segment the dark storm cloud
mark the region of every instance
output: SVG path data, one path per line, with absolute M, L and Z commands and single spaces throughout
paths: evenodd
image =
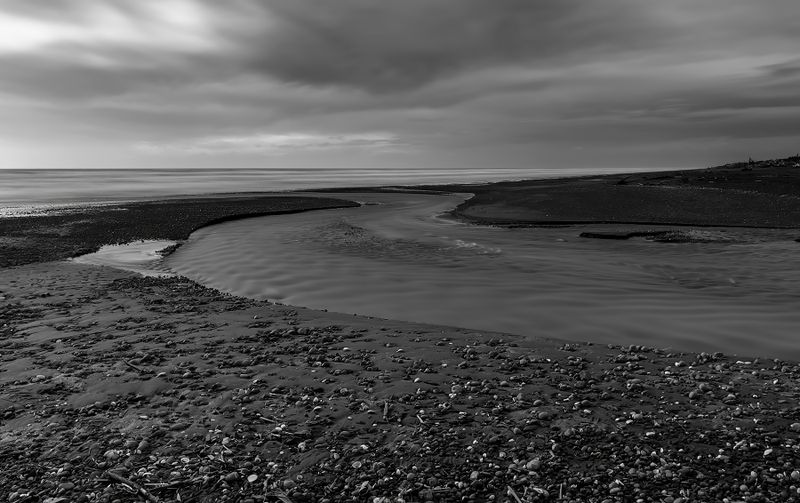
M 800 77 L 800 58 L 791 60 L 775 64 L 765 66 L 764 69 L 767 73 L 770 76 L 778 78 L 787 78 L 792 79 Z
M 320 2 L 313 0 L 275 0 L 261 3 L 270 21 L 263 32 L 248 40 L 250 49 L 247 61 L 252 70 L 289 81 L 314 85 L 346 85 L 378 92 L 400 91 L 418 87 L 454 73 L 484 66 L 558 58 L 583 60 L 613 51 L 622 52 L 638 50 L 652 45 L 668 34 L 649 19 L 641 3 L 628 0 L 614 0 L 592 3 L 576 0 L 553 0 L 532 2 L 527 0 L 488 1 L 484 0 L 406 0 L 399 2 L 377 2 L 369 0 L 342 0 L 334 2 Z
M 151 157 L 163 152 L 197 154 L 235 157 L 237 152 L 325 151 L 322 161 L 329 162 L 335 150 L 346 163 L 346 149 L 417 152 L 416 162 L 472 162 L 476 150 L 485 151 L 486 161 L 498 166 L 573 147 L 607 154 L 616 150 L 665 152 L 679 143 L 712 144 L 724 149 L 727 141 L 762 139 L 765 146 L 790 144 L 786 137 L 800 133 L 790 118 L 800 105 L 800 60 L 797 56 L 800 17 L 795 0 L 603 0 L 227 0 L 106 0 L 100 3 L 81 0 L 5 0 L 0 9 L 0 111 L 6 119 L 0 126 L 4 146 L 36 142 L 35 133 L 72 142 L 78 129 L 81 143 L 70 150 L 87 152 L 111 142 L 133 165 L 142 144 Z M 515 158 L 504 156 L 507 145 L 517 149 Z M 39 155 L 19 147 L 20 156 Z

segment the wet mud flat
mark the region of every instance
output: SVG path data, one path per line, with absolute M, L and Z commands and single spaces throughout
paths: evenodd
M 146 278 L 108 268 L 59 262 L 0 269 L 0 496 L 5 501 L 326 501 L 579 501 L 583 502 L 800 501 L 800 366 L 797 362 L 674 352 L 650 348 L 595 345 L 519 336 L 340 315 L 226 296 L 181 278 Z

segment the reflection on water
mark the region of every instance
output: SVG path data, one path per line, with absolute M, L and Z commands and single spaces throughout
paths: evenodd
M 800 344 L 794 338 L 800 323 L 800 269 L 797 257 L 798 245 L 787 231 L 711 229 L 697 231 L 704 243 L 657 243 L 641 239 L 618 241 L 579 238 L 580 231 L 609 229 L 602 226 L 514 229 L 471 226 L 436 216 L 460 202 L 464 197 L 399 194 L 351 194 L 342 196 L 374 204 L 356 208 L 242 220 L 202 229 L 166 261 L 178 273 L 219 289 L 246 296 L 335 311 L 537 336 L 755 355 L 800 358 Z

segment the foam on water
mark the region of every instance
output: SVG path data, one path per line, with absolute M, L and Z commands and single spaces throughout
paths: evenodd
M 684 350 L 710 351 L 800 359 L 800 344 L 795 337 L 800 323 L 800 246 L 787 231 L 732 229 L 706 229 L 697 232 L 708 242 L 660 243 L 640 239 L 621 241 L 578 238 L 580 232 L 609 230 L 607 226 L 512 229 L 474 226 L 436 217 L 467 197 L 408 194 L 341 194 L 346 198 L 378 203 L 357 208 L 248 219 L 200 229 L 165 262 L 172 270 L 212 287 L 244 296 L 334 311 L 487 330 L 605 343 L 640 344 Z

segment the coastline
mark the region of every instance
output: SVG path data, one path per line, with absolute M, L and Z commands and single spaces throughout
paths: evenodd
M 541 180 L 530 180 L 477 185 L 427 186 L 430 190 L 446 190 L 472 192 L 476 195 L 452 211 L 452 215 L 466 221 L 486 225 L 519 226 L 574 225 L 583 224 L 656 225 L 710 227 L 734 227 L 800 229 L 800 156 L 776 160 L 737 163 L 705 169 L 590 176 Z
M 200 228 L 236 219 L 326 209 L 357 207 L 358 203 L 339 199 L 308 197 L 286 194 L 263 194 L 258 196 L 213 196 L 124 203 L 74 208 L 68 213 L 53 212 L 35 216 L 0 218 L 0 268 L 31 263 L 61 260 L 96 251 L 103 245 L 120 244 L 140 240 L 185 240 L 191 233 Z
M 608 346 L 518 336 L 336 314 L 233 297 L 180 278 L 146 278 L 113 269 L 52 261 L 116 242 L 155 238 L 184 239 L 192 230 L 215 219 L 346 204 L 336 200 L 309 201 L 292 196 L 279 202 L 256 198 L 201 206 L 196 199 L 149 203 L 144 214 L 135 208 L 82 215 L 39 216 L 28 228 L 18 219 L 14 235 L 1 226 L 0 236 L 20 238 L 4 245 L 0 271 L 0 442 L 5 469 L 0 477 L 0 495 L 10 501 L 36 501 L 51 497 L 74 501 L 152 500 L 215 501 L 497 501 L 720 501 L 800 501 L 800 363 L 775 360 L 742 360 L 718 354 L 674 353 L 651 348 Z M 585 180 L 594 188 L 608 188 L 610 178 L 566 181 L 517 182 L 477 194 L 457 216 L 474 219 L 480 205 L 508 189 Z M 625 186 L 646 186 L 633 175 L 626 175 Z M 520 203 L 515 212 L 532 209 Z
M 797 501 L 800 422 L 799 364 L 774 360 L 743 360 L 715 354 L 674 353 L 651 348 L 593 345 L 326 313 L 223 295 L 181 278 L 146 278 L 108 268 L 64 263 L 44 263 L 1 269 L 4 323 L 0 351 L 0 399 L 3 411 L 0 434 L 4 466 L 0 484 L 8 501 L 32 501 L 61 496 L 73 501 L 136 500 L 110 473 L 123 476 L 161 501 L 239 501 L 397 501 L 485 501 L 493 494 L 498 501 L 551 501 L 561 492 L 564 501 L 623 501 L 644 497 L 657 501 L 738 499 L 756 501 Z

